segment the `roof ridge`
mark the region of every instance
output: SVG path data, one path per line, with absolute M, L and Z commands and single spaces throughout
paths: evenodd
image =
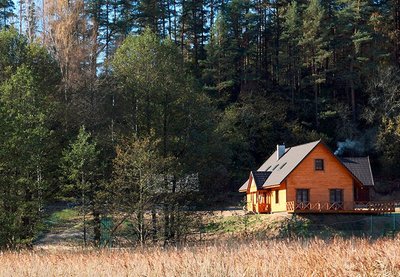
M 318 143 L 322 141 L 322 139 L 320 139 L 318 140 L 306 143 L 300 144 L 293 146 L 287 148 L 289 148 L 300 147 L 311 144 Z

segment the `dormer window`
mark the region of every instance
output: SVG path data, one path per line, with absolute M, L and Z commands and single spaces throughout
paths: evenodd
M 315 159 L 315 170 L 318 171 L 323 171 L 324 169 L 324 160 L 322 159 Z

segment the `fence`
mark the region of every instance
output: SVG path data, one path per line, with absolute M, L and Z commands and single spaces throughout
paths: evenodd
M 304 215 L 296 215 L 286 221 L 282 226 L 282 236 L 330 236 L 334 235 L 345 236 L 365 236 L 378 237 L 382 236 L 393 235 L 400 232 L 400 214 L 392 213 L 393 214 L 375 215 Z

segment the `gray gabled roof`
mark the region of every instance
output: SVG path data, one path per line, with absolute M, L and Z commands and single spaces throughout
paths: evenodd
M 368 186 L 374 186 L 374 182 L 371 168 L 370 163 L 369 157 L 344 157 L 340 158 L 341 162 L 345 165 L 347 169 L 352 172 L 352 173 L 363 185 Z
M 264 182 L 263 187 L 278 185 L 297 167 L 300 163 L 320 142 L 320 140 L 313 142 L 292 147 L 285 149 L 285 153 L 278 161 L 276 151 L 270 157 L 257 171 L 272 171 L 268 179 Z
M 264 188 L 272 186 L 279 185 L 297 166 L 301 162 L 320 142 L 320 140 L 313 142 L 292 147 L 286 148 L 283 156 L 278 160 L 276 150 L 268 159 L 256 172 L 266 171 L 271 172 L 266 180 L 262 186 Z M 248 180 L 240 187 L 239 191 L 245 191 L 247 188 Z

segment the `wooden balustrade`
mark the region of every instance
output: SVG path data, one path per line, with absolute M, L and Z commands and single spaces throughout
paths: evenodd
M 381 201 L 349 202 L 301 202 L 289 201 L 286 205 L 288 212 L 315 213 L 321 212 L 324 213 L 333 213 L 337 212 L 350 213 L 387 213 L 395 211 L 395 202 Z
M 265 203 L 261 203 L 260 205 L 259 203 L 258 210 L 259 213 L 263 213 L 270 212 L 270 205 Z

